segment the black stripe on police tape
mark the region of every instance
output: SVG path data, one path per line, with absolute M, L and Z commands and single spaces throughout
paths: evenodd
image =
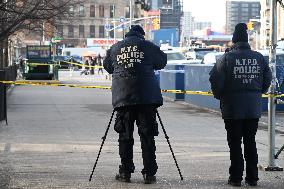
M 0 81 L 0 83 L 7 84 L 23 85 L 42 86 L 46 86 L 63 87 L 78 88 L 97 89 L 101 89 L 110 90 L 111 88 L 112 87 L 104 86 L 97 86 L 83 85 L 65 84 L 56 83 L 48 82 L 40 82 L 22 81 Z M 213 93 L 209 91 L 207 92 L 201 91 L 197 91 L 179 90 L 170 90 L 162 89 L 161 92 L 168 93 L 183 94 L 198 95 L 209 96 L 213 96 Z M 264 97 L 284 97 L 284 94 L 265 94 L 261 96 Z
M 39 63 L 33 62 L 35 63 L 31 62 L 26 63 L 29 65 L 35 65 L 33 66 L 42 65 L 49 65 L 60 66 L 64 66 L 60 64 L 62 63 L 60 62 L 70 64 L 72 65 L 75 65 L 83 67 L 94 68 L 103 68 L 103 66 L 90 66 L 78 63 L 71 62 L 65 61 L 59 61 L 55 63 Z

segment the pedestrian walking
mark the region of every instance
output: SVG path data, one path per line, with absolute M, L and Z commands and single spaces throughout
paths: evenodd
M 235 26 L 232 40 L 233 44 L 232 48 L 225 53 L 214 66 L 210 73 L 211 88 L 215 98 L 220 100 L 220 106 L 227 133 L 227 139 L 230 150 L 230 155 L 231 165 L 229 169 L 229 177 L 228 184 L 235 186 L 241 186 L 241 182 L 243 178 L 244 162 L 241 144 L 243 138 L 244 150 L 244 156 L 246 163 L 246 172 L 245 183 L 251 186 L 256 186 L 259 179 L 258 174 L 258 157 L 255 139 L 259 120 L 262 110 L 262 93 L 267 92 L 271 82 L 272 75 L 268 64 L 260 53 L 251 50 L 248 40 L 247 25 L 244 23 L 240 23 Z
M 156 161 L 156 157 L 155 152 L 156 150 L 154 137 L 158 135 L 158 125 L 156 121 L 156 116 L 157 108 L 163 104 L 163 101 L 159 84 L 154 74 L 154 70 L 159 70 L 165 67 L 167 60 L 166 54 L 161 51 L 159 47 L 144 39 L 145 32 L 141 26 L 135 25 L 130 30 L 125 36 L 124 40 L 112 46 L 108 51 L 103 66 L 108 73 L 113 74 L 112 79 L 112 103 L 114 108 L 117 112 L 114 130 L 119 134 L 119 153 L 121 160 L 121 164 L 119 167 L 119 172 L 116 176 L 116 180 L 123 182 L 130 182 L 131 175 L 134 171 L 135 167 L 133 161 L 133 148 L 134 142 L 133 133 L 135 120 L 138 127 L 138 133 L 140 137 L 143 161 L 144 168 L 141 172 L 143 176 L 145 184 L 156 183 L 156 174 L 158 167 Z
M 23 78 L 25 70 L 25 61 L 23 57 L 21 55 L 19 58 L 19 70 L 21 77 L 22 78 Z
M 89 60 L 90 62 L 89 58 L 87 58 L 84 63 L 84 67 L 80 74 L 80 75 L 85 74 L 83 75 L 88 75 L 89 73 Z
M 90 66 L 95 66 L 96 63 L 94 62 L 96 61 L 95 57 L 90 57 Z M 94 75 L 94 67 L 90 67 L 90 75 Z
M 98 74 L 101 72 L 103 75 L 103 67 L 102 69 L 103 65 L 103 57 L 99 54 L 97 58 L 97 66 L 99 66 L 98 70 Z
M 75 62 L 74 58 L 71 56 L 69 60 L 68 60 L 71 64 L 68 64 L 69 72 L 69 76 L 72 77 L 74 70 L 74 66 L 75 68 L 74 64 L 71 63 L 74 63 Z

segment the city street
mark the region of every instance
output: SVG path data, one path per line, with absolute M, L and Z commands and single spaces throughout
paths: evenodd
M 2 122 L 0 128 L 0 189 L 41 189 L 45 188 L 60 189 L 105 188 L 179 188 L 231 188 L 228 184 L 229 155 L 224 124 L 218 113 L 207 111 L 179 102 L 174 102 L 167 100 L 159 110 L 161 116 L 183 175 L 185 180 L 181 181 L 169 148 L 161 128 L 159 136 L 156 138 L 158 170 L 157 177 L 157 183 L 152 185 L 144 185 L 142 176 L 140 172 L 142 168 L 142 157 L 139 139 L 136 128 L 134 158 L 136 169 L 131 183 L 120 183 L 113 178 L 117 172 L 120 161 L 118 151 L 118 136 L 113 129 L 112 125 L 103 148 L 92 182 L 88 182 L 91 171 L 96 159 L 103 136 L 112 112 L 111 95 L 110 90 L 72 88 L 64 87 L 32 86 L 14 86 L 8 92 L 8 125 Z M 60 83 L 68 83 L 88 85 L 111 85 L 111 81 L 107 79 L 105 75 L 80 75 L 79 70 L 71 74 L 67 71 L 60 73 Z M 284 185 L 284 172 L 268 172 L 260 171 L 259 188 L 281 189 Z M 259 129 L 257 136 L 257 144 L 259 155 L 259 165 L 267 166 L 268 150 L 268 134 L 263 124 Z M 281 131 L 276 134 L 276 146 L 281 147 L 284 143 L 284 135 Z M 284 167 L 284 153 L 279 156 L 279 165 Z M 244 188 L 250 188 L 245 186 L 243 181 Z

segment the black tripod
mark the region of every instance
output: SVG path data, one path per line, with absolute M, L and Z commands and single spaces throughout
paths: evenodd
M 159 121 L 161 125 L 163 131 L 168 144 L 174 160 L 175 162 L 175 164 L 178 170 L 178 172 L 180 176 L 181 180 L 183 180 L 183 176 L 182 175 L 178 164 L 173 151 L 172 148 L 171 144 L 170 143 L 169 138 L 166 132 L 165 128 L 163 124 L 160 116 L 158 112 L 158 109 L 157 111 L 157 115 L 159 119 Z
M 279 156 L 284 149 L 284 145 L 283 145 L 276 154 L 275 157 L 275 159 L 278 159 Z
M 93 167 L 93 169 L 89 178 L 89 181 L 93 180 L 92 179 L 93 174 L 95 170 L 96 166 L 98 162 L 99 157 L 103 146 L 106 139 L 106 137 L 108 133 L 110 127 L 114 114 L 115 110 L 113 110 L 111 117 L 109 121 L 109 123 L 105 132 L 104 136 L 102 138 L 103 140 L 100 147 L 99 152 L 96 159 L 95 163 Z
M 99 152 L 97 156 L 96 161 L 93 167 L 93 169 L 89 178 L 89 181 L 91 181 L 97 164 L 98 162 L 99 157 L 107 135 L 112 121 L 115 110 L 113 110 L 110 120 L 104 135 L 102 138 L 103 140 L 100 147 Z M 163 131 L 168 144 L 174 160 L 175 162 L 175 164 L 178 170 L 181 180 L 183 180 L 183 176 L 182 175 L 176 159 L 170 143 L 169 138 L 167 134 L 158 111 L 157 110 L 157 115 Z

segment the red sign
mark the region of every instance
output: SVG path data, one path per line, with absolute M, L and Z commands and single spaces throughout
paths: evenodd
M 88 39 L 87 40 L 87 45 L 88 47 L 97 46 L 97 47 L 100 46 L 100 47 L 103 46 L 108 46 L 108 45 L 110 46 L 116 43 L 122 39 L 115 39 L 99 38 L 90 38 Z
M 149 16 L 160 16 L 160 10 L 151 10 L 146 13 L 148 17 Z

